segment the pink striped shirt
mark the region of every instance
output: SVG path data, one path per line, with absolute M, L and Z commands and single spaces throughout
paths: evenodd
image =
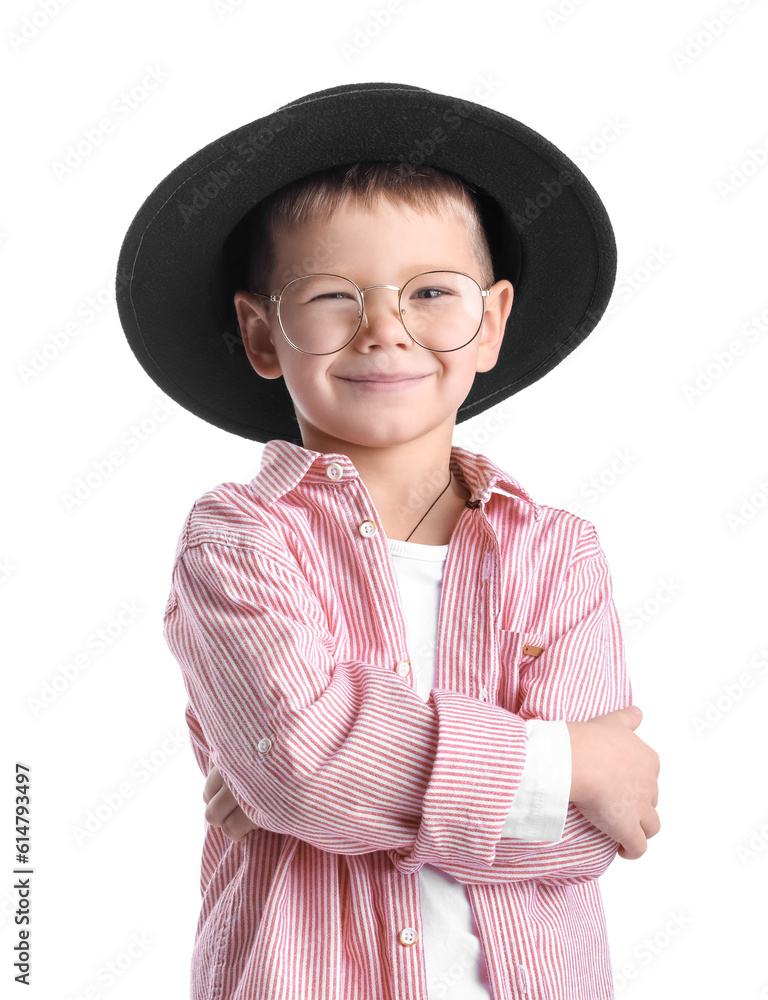
M 632 703 L 608 566 L 593 524 L 568 512 L 535 503 L 517 482 L 485 457 L 454 446 L 450 466 L 472 494 L 452 536 L 443 578 L 436 658 L 436 683 L 427 702 L 416 694 L 414 676 L 397 665 L 409 657 L 403 612 L 382 523 L 350 459 L 275 440 L 264 446 L 261 469 L 249 484 L 223 483 L 203 495 L 192 507 L 180 535 L 164 622 L 164 636 L 182 670 L 188 696 L 187 719 L 198 764 L 205 775 L 211 760 L 257 828 L 238 844 L 207 825 L 201 874 L 202 906 L 193 953 L 191 998 L 204 1000 L 428 1000 L 420 924 L 419 868 L 429 862 L 466 885 L 494 998 L 529 1000 L 609 1000 L 614 994 L 598 880 L 619 846 L 570 807 L 560 841 L 525 842 L 500 835 L 524 768 L 528 718 L 582 720 Z

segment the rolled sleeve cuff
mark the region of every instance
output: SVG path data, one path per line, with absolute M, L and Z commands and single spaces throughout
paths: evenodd
M 570 741 L 566 721 L 526 720 L 528 737 L 525 767 L 510 810 L 502 828 L 502 836 L 527 841 L 558 841 L 562 838 L 569 802 L 571 779 L 571 752 Z
M 433 689 L 429 698 L 437 710 L 439 731 L 437 751 L 423 803 L 421 824 L 412 850 L 404 855 L 400 852 L 390 852 L 393 861 L 402 872 L 415 872 L 425 861 L 441 867 L 441 863 L 492 866 L 502 833 L 502 827 L 508 813 L 525 765 L 527 736 L 526 722 L 517 715 L 452 690 Z

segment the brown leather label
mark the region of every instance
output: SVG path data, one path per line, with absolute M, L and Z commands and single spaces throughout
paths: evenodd
M 544 651 L 544 647 L 540 647 L 533 645 L 527 644 L 523 646 L 523 653 L 530 656 L 537 657 Z

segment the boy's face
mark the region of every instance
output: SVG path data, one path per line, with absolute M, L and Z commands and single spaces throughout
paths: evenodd
M 496 362 L 514 294 L 509 280 L 493 284 L 481 330 L 468 345 L 450 352 L 432 352 L 413 342 L 398 315 L 396 290 L 380 288 L 365 292 L 365 320 L 352 341 L 336 353 L 316 356 L 299 352 L 287 342 L 279 326 L 274 304 L 243 290 L 235 293 L 235 304 L 248 357 L 255 370 L 266 379 L 283 376 L 295 407 L 304 446 L 316 451 L 347 453 L 348 446 L 380 448 L 400 445 L 445 434 L 450 442 L 458 408 L 470 392 L 476 372 L 490 370 Z M 482 284 L 466 227 L 451 214 L 420 214 L 404 206 L 394 206 L 382 198 L 372 210 L 347 201 L 328 222 L 313 221 L 276 234 L 276 288 L 259 288 L 277 294 L 287 279 L 302 273 L 326 272 L 350 278 L 361 288 L 375 284 L 402 285 L 422 271 L 443 269 L 465 272 Z M 380 379 L 394 374 L 403 376 L 397 383 Z

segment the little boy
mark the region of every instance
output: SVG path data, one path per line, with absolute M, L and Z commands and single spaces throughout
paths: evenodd
M 608 302 L 615 272 L 615 251 L 607 215 L 585 177 L 544 138 L 496 112 L 412 87 L 360 83 L 308 96 L 207 146 L 176 169 L 149 197 L 126 236 L 118 271 L 119 313 L 132 347 L 155 381 L 188 409 L 224 428 L 265 442 L 261 470 L 249 484 L 221 483 L 193 504 L 178 543 L 163 628 L 189 694 L 187 718 L 208 804 L 202 875 L 203 905 L 193 954 L 192 998 L 535 998 L 600 1000 L 614 996 L 597 878 L 617 853 L 638 858 L 659 827 L 655 809 L 658 759 L 638 737 L 608 568 L 592 523 L 534 502 L 519 483 L 484 457 L 451 445 L 454 426 L 542 376 L 589 334 Z

